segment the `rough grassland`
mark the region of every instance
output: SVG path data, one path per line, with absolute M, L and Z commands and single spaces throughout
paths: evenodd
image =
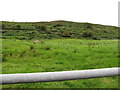
M 4 74 L 13 73 L 25 73 L 44 72 L 50 72 L 61 71 L 80 70 L 94 69 L 105 68 L 118 67 L 118 58 L 120 57 L 118 54 L 118 41 L 116 40 L 90 40 L 70 39 L 51 39 L 41 40 L 40 39 L 38 43 L 33 43 L 33 41 L 31 40 L 18 40 L 4 39 L 2 40 L 3 46 L 2 50 L 3 56 L 3 61 L 2 66 L 3 72 Z M 35 83 L 19 84 L 3 85 L 3 88 L 118 88 L 118 77 L 106 77 L 104 78 L 87 79 L 81 80 L 76 80 L 64 81 Z

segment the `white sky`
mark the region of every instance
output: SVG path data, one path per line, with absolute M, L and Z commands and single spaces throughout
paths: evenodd
M 87 22 L 91 23 L 107 25 L 118 26 L 118 1 L 120 1 L 120 0 L 0 0 L 0 12 L 1 10 L 0 17 L 0 21 L 14 21 L 12 20 L 19 22 L 30 22 L 47 21 L 60 20 L 64 20 L 78 22 Z

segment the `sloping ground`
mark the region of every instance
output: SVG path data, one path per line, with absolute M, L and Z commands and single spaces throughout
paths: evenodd
M 49 38 L 47 39 L 56 38 L 73 38 L 84 39 L 82 38 L 89 39 L 93 39 L 97 40 L 102 39 L 119 39 L 118 32 L 120 29 L 119 27 L 112 26 L 108 26 L 96 24 L 86 23 L 81 23 L 66 21 L 59 21 L 43 22 L 12 22 L 7 22 L 3 21 L 2 24 L 3 30 L 2 32 L 4 40 L 6 38 L 27 39 L 32 39 Z

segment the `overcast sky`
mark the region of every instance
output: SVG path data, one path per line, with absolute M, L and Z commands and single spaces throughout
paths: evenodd
M 91 23 L 107 25 L 118 26 L 118 3 L 120 0 L 0 0 L 0 12 L 1 10 L 0 17 L 0 21 L 14 21 L 12 20 L 19 22 L 30 22 L 47 21 L 60 20 L 64 20 L 78 22 L 87 22 Z

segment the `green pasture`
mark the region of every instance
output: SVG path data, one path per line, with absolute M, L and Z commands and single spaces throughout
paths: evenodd
M 118 67 L 118 60 L 120 57 L 118 53 L 118 40 L 94 40 L 74 39 L 40 39 L 39 42 L 35 43 L 34 44 L 34 40 L 27 40 L 7 39 L 2 39 L 2 55 L 3 53 L 2 60 L 2 72 L 3 74 L 16 73 L 28 73 L 47 72 L 65 71 L 78 70 L 97 69 L 103 68 L 107 68 Z M 32 83 L 20 84 L 14 84 L 4 85 L 1 87 L 6 88 L 118 88 L 118 77 L 116 76 L 114 77 L 94 78 L 94 79 L 74 80 L 67 81 L 47 82 Z

